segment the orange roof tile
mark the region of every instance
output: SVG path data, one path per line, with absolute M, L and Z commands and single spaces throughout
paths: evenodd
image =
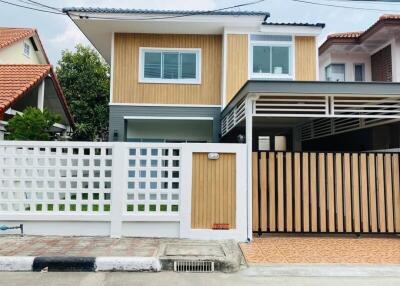
M 364 32 L 345 32 L 341 33 L 336 33 L 328 35 L 328 38 L 357 38 Z
M 31 88 L 33 87 L 46 76 L 51 72 L 51 65 L 0 65 L 0 113 L 4 112 L 5 110 L 9 108 L 11 104 Z
M 379 19 L 380 20 L 396 20 L 400 19 L 400 14 L 386 14 L 382 15 Z
M 4 28 L 0 27 L 0 48 L 3 48 L 9 45 L 27 37 L 34 35 L 37 31 L 35 29 L 27 28 Z

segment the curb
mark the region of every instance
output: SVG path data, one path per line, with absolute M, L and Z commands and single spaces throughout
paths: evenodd
M 40 256 L 36 257 L 24 256 L 0 256 L 0 271 L 28 271 L 39 272 L 43 270 L 51 272 L 86 272 L 105 271 L 138 272 L 146 271 L 151 272 L 157 272 L 161 271 L 161 264 L 158 258 L 152 257 L 94 257 L 48 256 Z

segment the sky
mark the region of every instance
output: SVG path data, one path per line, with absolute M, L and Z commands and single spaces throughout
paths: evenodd
M 256 10 L 269 12 L 271 16 L 268 21 L 275 22 L 307 22 L 314 23 L 321 22 L 327 24 L 319 38 L 319 43 L 323 42 L 327 35 L 334 32 L 363 31 L 371 25 L 383 14 L 400 14 L 400 3 L 364 2 L 358 2 L 342 0 L 305 0 L 307 1 L 333 5 L 360 7 L 359 9 L 352 9 L 321 6 L 296 2 L 292 0 L 266 0 L 261 3 L 241 8 L 239 10 Z M 48 14 L 11 6 L 0 1 L 0 27 L 28 27 L 37 28 L 41 39 L 52 64 L 56 65 L 61 56 L 62 50 L 68 49 L 72 50 L 79 43 L 90 45 L 88 41 L 80 31 L 67 16 Z M 44 4 L 59 8 L 68 7 L 102 7 L 148 9 L 210 10 L 255 1 L 253 0 L 35 0 Z M 24 0 L 6 0 L 10 2 L 25 5 Z M 360 8 L 383 10 L 379 11 L 364 10 Z

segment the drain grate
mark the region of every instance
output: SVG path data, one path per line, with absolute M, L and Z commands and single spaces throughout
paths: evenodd
M 214 272 L 214 262 L 210 261 L 174 261 L 174 271 L 177 272 L 200 272 L 198 273 Z

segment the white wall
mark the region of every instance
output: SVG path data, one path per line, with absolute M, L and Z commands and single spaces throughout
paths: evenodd
M 141 120 L 128 120 L 127 127 L 127 139 L 137 138 L 152 139 L 177 140 L 204 141 L 212 142 L 212 120 L 145 120 L 139 119 Z
M 0 64 L 46 64 L 40 60 L 37 53 L 34 49 L 32 44 L 29 39 L 25 39 L 17 42 L 7 47 L 0 50 Z M 24 54 L 24 43 L 27 43 L 30 47 L 30 55 L 29 57 Z
M 396 38 L 398 39 L 393 39 L 392 44 L 392 73 L 393 81 L 396 82 L 400 82 L 400 38 Z
M 365 81 L 371 81 L 371 60 L 369 54 L 362 54 L 340 53 L 328 53 L 330 54 L 325 53 L 324 55 L 320 56 L 319 60 L 320 80 L 325 81 L 326 80 L 325 73 L 325 68 L 331 64 L 345 64 L 345 81 L 354 81 L 354 64 L 364 64 L 365 74 Z

